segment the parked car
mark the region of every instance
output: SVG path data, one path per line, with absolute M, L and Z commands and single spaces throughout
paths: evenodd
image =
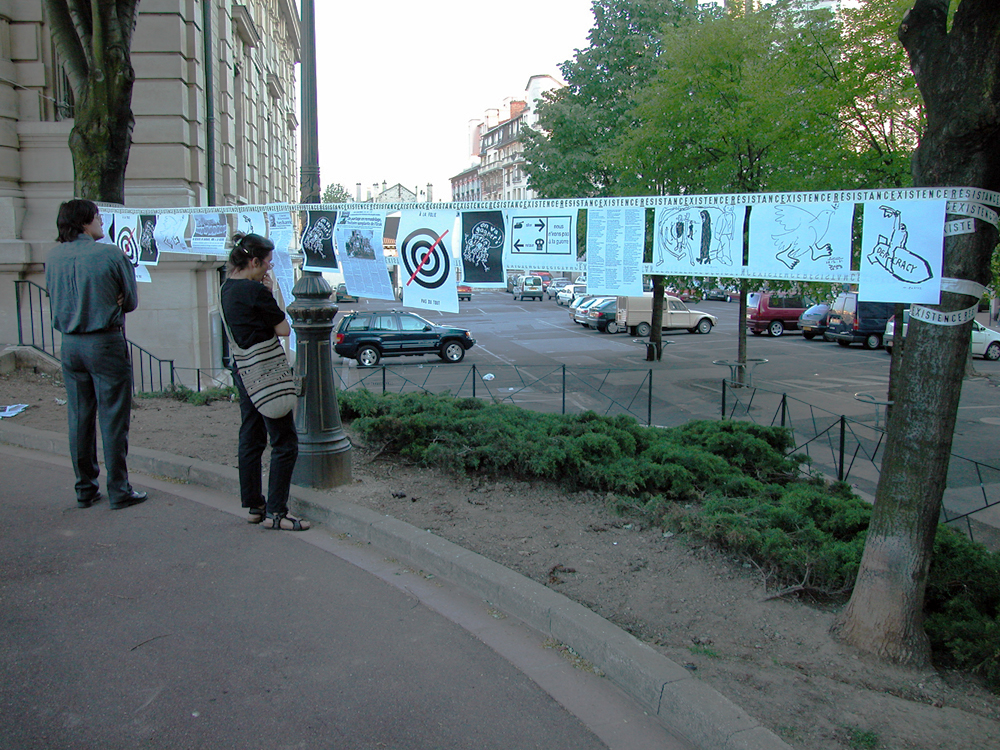
M 542 281 L 543 291 L 548 287 L 552 280 L 551 272 L 546 271 L 532 271 L 531 274 L 539 277 Z
M 539 276 L 533 275 L 519 276 L 517 283 L 511 291 L 515 299 L 522 301 L 527 298 L 532 298 L 540 301 L 543 296 L 543 289 L 542 280 Z
M 524 274 L 516 272 L 508 275 L 506 285 L 508 293 L 512 293 L 514 287 L 520 279 Z
M 588 315 L 589 311 L 594 305 L 599 304 L 611 298 L 606 296 L 600 296 L 594 295 L 582 297 L 570 306 L 570 317 L 573 322 L 582 325 L 587 326 Z
M 358 302 L 359 298 L 356 296 L 349 293 L 345 283 L 341 283 L 337 285 L 335 292 L 335 300 L 337 303 L 344 302 Z
M 701 298 L 706 301 L 721 301 L 728 302 L 732 301 L 734 293 L 732 290 L 728 290 L 718 287 L 705 290 Z M 738 299 L 739 295 L 737 291 L 734 298 Z
M 558 305 L 570 305 L 576 298 L 586 294 L 586 285 L 572 284 L 564 287 L 557 293 L 556 300 Z
M 830 305 L 825 303 L 819 303 L 810 307 L 801 314 L 798 321 L 798 326 L 801 331 L 804 338 L 810 340 L 818 336 L 822 337 L 827 327 Z
M 611 298 L 600 303 L 590 306 L 587 318 L 586 325 L 599 331 L 614 334 L 622 330 L 616 322 L 617 302 L 617 298 Z
M 718 322 L 718 318 L 708 313 L 688 308 L 680 299 L 665 293 L 663 310 L 662 329 L 667 330 L 685 329 L 692 333 L 708 334 Z M 617 298 L 616 322 L 619 328 L 626 329 L 633 335 L 645 337 L 651 333 L 652 309 L 653 298 L 650 293 L 642 296 L 628 297 L 623 296 Z
M 781 336 L 785 330 L 797 329 L 799 317 L 815 302 L 799 294 L 778 292 L 753 292 L 748 294 L 747 302 L 746 327 L 754 335 L 761 335 L 767 333 L 772 336 Z
M 413 313 L 395 310 L 352 312 L 342 318 L 336 330 L 334 350 L 342 357 L 356 359 L 361 366 L 376 366 L 383 357 L 437 354 L 447 362 L 460 362 L 466 353 L 476 342 L 468 330 L 456 327 L 436 325 Z
M 466 301 L 472 301 L 472 290 L 471 286 L 465 285 L 458 285 L 457 289 L 459 301 L 465 300 Z
M 823 336 L 828 340 L 834 341 L 843 346 L 848 346 L 853 343 L 862 343 L 865 349 L 875 350 L 882 346 L 884 333 L 888 319 L 893 316 L 894 303 L 858 301 L 857 292 L 845 292 L 837 296 L 831 305 L 829 313 L 827 329 Z
M 550 300 L 556 297 L 559 291 L 572 283 L 567 278 L 558 278 L 553 280 L 545 289 L 546 294 Z
M 980 356 L 987 360 L 994 361 L 1000 359 L 1000 331 L 984 326 L 977 321 L 973 321 L 971 337 L 971 347 L 973 356 Z M 895 319 L 893 315 L 887 322 L 883 337 L 883 345 L 887 352 L 891 354 L 894 340 L 894 333 L 893 328 Z M 904 339 L 908 331 L 909 311 L 903 313 L 902 336 Z

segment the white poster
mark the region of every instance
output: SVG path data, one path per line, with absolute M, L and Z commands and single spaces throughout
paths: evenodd
M 859 280 L 859 299 L 865 301 L 935 304 L 940 303 L 941 271 L 943 259 L 944 225 L 946 201 L 930 201 L 868 202 L 864 203 L 862 250 Z
M 295 282 L 292 262 L 290 256 L 290 245 L 294 235 L 293 216 L 287 211 L 267 211 L 267 235 L 275 247 L 271 257 L 274 265 L 273 271 L 281 296 L 284 309 L 295 300 L 292 291 Z M 289 338 L 289 351 L 296 351 L 296 337 L 293 329 Z
M 678 207 L 658 207 L 655 211 L 653 266 L 655 273 L 666 275 L 726 276 L 742 265 L 742 234 L 745 211 L 744 206 L 714 206 L 691 205 Z
M 139 258 L 141 250 L 140 241 L 139 218 L 137 214 L 116 213 L 113 218 L 113 222 L 109 230 L 109 239 L 120 248 L 133 266 L 139 265 Z
M 642 260 L 645 231 L 645 208 L 605 208 L 587 210 L 587 293 L 629 296 L 639 296 L 643 294 L 642 275 Z
M 453 235 L 457 213 L 453 210 L 438 211 L 428 210 L 402 210 L 397 235 L 397 249 L 401 265 L 402 300 L 405 306 L 449 312 L 459 312 L 453 243 L 457 238 Z
M 353 295 L 384 300 L 394 300 L 395 296 L 385 261 L 383 244 L 385 213 L 378 211 L 343 211 L 338 215 L 335 230 L 338 259 L 348 292 Z
M 245 234 L 255 234 L 266 238 L 268 226 L 264 214 L 260 212 L 241 212 L 236 215 L 237 223 L 236 230 Z
M 212 213 L 210 214 L 193 214 L 194 226 L 194 231 L 191 241 L 192 250 L 196 253 L 224 257 L 228 255 L 226 247 L 229 233 L 228 222 L 223 214 Z
M 505 210 L 507 231 L 504 260 L 506 268 L 559 270 L 573 267 L 577 263 L 576 250 L 576 220 L 577 209 L 509 209 Z
M 154 238 L 161 252 L 191 253 L 192 249 L 186 239 L 190 215 L 182 213 L 157 214 L 157 220 L 154 230 Z
M 812 204 L 773 204 L 754 206 L 750 213 L 749 244 L 749 265 L 762 275 L 794 273 L 799 279 L 838 281 L 851 266 L 851 250 L 854 203 L 816 203 Z

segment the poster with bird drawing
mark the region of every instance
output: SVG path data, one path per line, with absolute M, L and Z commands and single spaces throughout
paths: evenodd
M 753 206 L 750 215 L 749 240 L 749 265 L 759 272 L 808 280 L 825 281 L 838 281 L 851 267 L 851 243 L 854 203 L 810 203 L 806 204 L 781 204 Z

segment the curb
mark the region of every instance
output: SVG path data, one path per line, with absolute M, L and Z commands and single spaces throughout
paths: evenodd
M 409 524 L 332 497 L 320 491 L 292 485 L 291 498 L 297 512 L 407 560 L 417 568 L 440 577 L 476 595 L 538 631 L 566 645 L 594 665 L 668 729 L 704 750 L 793 750 L 785 742 L 728 699 L 693 676 L 690 672 L 582 605 L 484 557 Z M 238 470 L 158 451 L 134 448 L 129 451 L 129 468 L 134 472 L 166 477 L 239 496 Z M 67 437 L 62 434 L 0 422 L 0 442 L 58 455 L 68 456 Z

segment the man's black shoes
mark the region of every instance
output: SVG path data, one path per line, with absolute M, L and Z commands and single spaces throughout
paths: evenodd
M 129 495 L 128 495 L 117 503 L 112 503 L 109 507 L 113 510 L 118 510 L 133 506 L 142 503 L 147 499 L 148 495 L 146 492 L 132 490 Z
M 86 499 L 78 499 L 78 508 L 88 508 L 102 499 L 102 495 L 99 491 L 95 495 L 90 498 Z

